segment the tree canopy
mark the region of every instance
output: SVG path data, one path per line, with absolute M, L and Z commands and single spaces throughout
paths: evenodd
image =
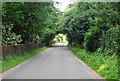
M 74 45 L 78 45 L 82 48 L 86 49 L 86 50 L 91 52 L 98 51 L 102 51 L 100 52 L 107 51 L 111 54 L 120 52 L 120 22 L 119 24 L 120 19 L 119 4 L 118 2 L 83 2 L 76 2 L 71 8 L 67 9 L 63 15 L 61 24 L 62 32 L 67 34 L 68 39 L 69 43 L 70 44 Z
M 3 2 L 2 5 L 2 11 L 3 9 L 2 16 L 2 20 L 3 18 L 2 25 L 2 32 L 3 40 L 2 45 L 7 45 L 12 44 L 16 45 L 22 43 L 27 44 L 40 43 L 45 42 L 47 45 L 57 34 L 61 33 L 66 34 L 69 42 L 69 44 L 76 46 L 76 45 L 87 50 L 88 51 L 92 52 L 97 51 L 103 52 L 107 51 L 108 54 L 120 53 L 120 22 L 119 24 L 120 19 L 120 15 L 119 2 L 76 2 L 69 8 L 63 13 L 53 6 L 53 2 Z
M 3 23 L 2 21 L 3 41 L 3 45 L 15 44 L 16 45 L 20 43 L 30 44 L 33 43 L 37 43 L 46 42 L 50 41 L 53 37 L 53 36 L 56 32 L 58 28 L 57 27 L 57 21 L 60 14 L 60 11 L 53 6 L 53 2 L 4 2 L 3 1 L 2 6 L 3 11 L 2 14 Z M 40 39 L 36 39 L 37 34 L 38 35 L 40 36 Z

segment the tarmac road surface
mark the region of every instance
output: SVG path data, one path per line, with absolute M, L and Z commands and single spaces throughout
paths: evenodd
M 72 52 L 67 48 L 65 44 L 61 43 L 57 43 L 54 47 L 51 47 L 35 56 L 25 62 L 18 67 L 13 69 L 13 70 L 8 72 L 4 74 L 3 75 L 3 79 L 96 79 L 95 75 L 93 75 L 93 73 L 86 67 L 88 66 L 86 66 L 80 62 Z

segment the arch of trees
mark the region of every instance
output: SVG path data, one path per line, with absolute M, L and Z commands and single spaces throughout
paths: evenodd
M 109 79 L 118 79 L 119 74 L 119 65 L 118 60 L 119 62 L 120 48 L 120 10 L 119 6 L 120 2 L 76 2 L 67 9 L 63 13 L 53 6 L 55 4 L 52 2 L 3 2 L 2 5 L 2 41 L 1 45 L 9 45 L 26 44 L 41 43 L 45 43 L 48 45 L 51 40 L 57 35 L 61 33 L 67 35 L 67 39 L 69 42 L 69 46 L 73 53 L 77 55 L 90 66 L 102 75 Z
M 119 2 L 92 2 L 77 2 L 69 8 L 63 13 L 53 6 L 53 2 L 3 2 L 2 5 L 2 34 L 3 38 L 2 45 L 17 44 L 23 43 L 25 44 L 40 43 L 45 42 L 47 45 L 54 37 L 54 36 L 60 33 L 64 33 L 67 34 L 67 39 L 68 37 L 69 44 L 83 48 L 90 52 L 99 51 L 103 52 L 108 51 L 106 52 L 110 54 L 119 53 L 120 51 L 120 22 L 119 24 L 120 19 L 120 15 Z M 38 36 L 39 40 L 35 37 Z

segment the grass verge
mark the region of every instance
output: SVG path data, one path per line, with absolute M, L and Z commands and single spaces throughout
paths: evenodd
M 43 47 L 41 48 L 40 48 L 27 52 L 24 53 L 16 56 L 6 56 L 2 61 L 2 72 L 0 73 L 2 73 L 18 65 L 28 59 L 34 56 L 48 48 L 49 47 Z
M 76 47 L 68 46 L 71 51 L 79 58 L 82 60 L 89 66 L 102 76 L 107 79 L 118 79 L 118 73 L 119 69 L 118 64 L 118 56 L 114 55 L 110 56 L 111 55 L 101 54 L 97 52 L 93 53 L 89 53 L 87 52 L 83 49 L 78 48 Z

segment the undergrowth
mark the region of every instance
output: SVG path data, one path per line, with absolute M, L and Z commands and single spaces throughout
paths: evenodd
M 102 54 L 98 52 L 91 53 L 86 51 L 86 50 L 78 48 L 79 47 L 75 47 L 69 46 L 69 48 L 76 56 L 82 60 L 89 66 L 102 76 L 107 79 L 118 79 L 118 70 L 119 72 L 118 68 L 119 70 L 118 65 L 118 56 L 114 55 L 109 56 L 111 55 Z

